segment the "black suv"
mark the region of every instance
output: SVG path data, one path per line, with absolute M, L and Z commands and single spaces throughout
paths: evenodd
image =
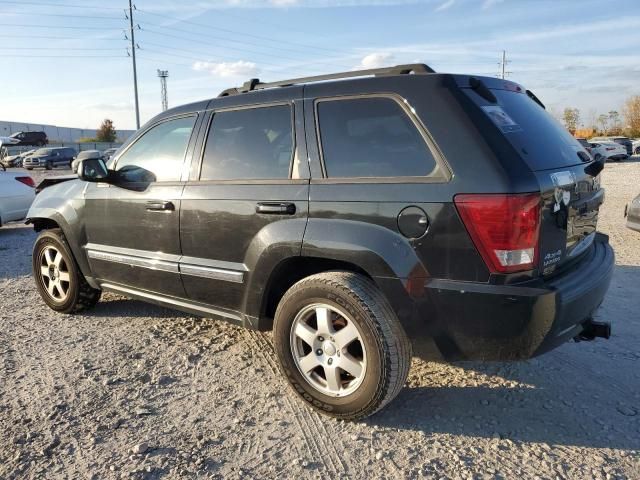
M 41 147 L 48 144 L 48 139 L 46 133 L 41 131 L 37 131 L 33 132 L 16 132 L 9 137 L 19 140 L 19 143 L 13 145 L 20 146 L 37 146 Z
M 312 406 L 338 418 L 355 419 L 375 413 L 398 394 L 407 377 L 412 351 L 435 343 L 446 359 L 510 360 L 534 357 L 572 338 L 588 340 L 609 335 L 609 324 L 593 322 L 592 316 L 605 296 L 613 272 L 614 255 L 606 236 L 596 232 L 598 210 L 605 197 L 597 176 L 604 164 L 592 160 L 579 143 L 548 114 L 538 99 L 516 83 L 490 78 L 435 73 L 426 65 L 412 65 L 266 83 L 252 80 L 213 99 L 175 108 L 151 120 L 106 164 L 100 158 L 81 161 L 77 180 L 51 186 L 38 195 L 28 215 L 39 235 L 33 251 L 33 273 L 42 298 L 54 310 L 70 313 L 95 305 L 104 290 L 256 329 L 272 331 L 281 369 L 297 394 Z

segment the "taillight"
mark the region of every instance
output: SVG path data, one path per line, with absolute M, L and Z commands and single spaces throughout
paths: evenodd
M 540 205 L 541 199 L 539 194 L 461 194 L 455 196 L 454 200 L 458 211 L 473 241 L 489 269 L 495 273 L 508 273 L 533 269 L 537 262 L 540 219 Z
M 15 177 L 16 180 L 30 187 L 35 188 L 35 184 L 34 180 L 30 177 L 26 176 L 27 177 Z

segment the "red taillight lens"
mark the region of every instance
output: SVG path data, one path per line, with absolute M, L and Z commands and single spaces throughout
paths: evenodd
M 27 176 L 28 177 L 15 177 L 16 180 L 30 187 L 35 188 L 35 184 L 33 179 L 32 178 Z
M 455 196 L 454 200 L 458 211 L 472 239 L 490 270 L 495 273 L 507 273 L 533 269 L 537 262 L 540 219 L 540 194 L 461 194 Z

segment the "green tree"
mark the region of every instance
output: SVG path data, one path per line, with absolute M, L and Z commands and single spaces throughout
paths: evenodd
M 105 142 L 112 143 L 116 141 L 116 131 L 113 124 L 113 121 L 109 119 L 105 119 L 98 130 L 96 136 L 96 140 L 99 142 Z
M 574 134 L 578 127 L 580 122 L 580 113 L 579 109 L 567 107 L 564 110 L 562 118 L 565 126 L 570 133 Z

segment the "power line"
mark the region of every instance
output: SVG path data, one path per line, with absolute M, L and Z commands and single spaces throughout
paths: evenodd
M 94 27 L 96 26 L 88 27 L 67 26 L 55 25 L 37 25 L 27 24 L 5 23 L 0 23 L 0 26 L 9 27 L 21 27 L 34 28 L 57 29 L 65 29 L 88 30 L 119 30 L 114 27 Z
M 30 55 L 26 58 L 24 55 L 12 54 L 3 54 L 2 57 L 30 59 L 33 58 L 127 58 L 123 55 Z
M 33 6 L 56 7 L 71 8 L 90 9 L 113 10 L 122 10 L 122 7 L 109 7 L 89 5 L 65 4 L 55 4 L 38 2 L 24 1 L 10 1 L 0 0 L 0 4 L 15 5 L 19 5 L 21 6 L 26 5 Z
M 227 50 L 234 50 L 239 52 L 280 59 L 289 60 L 300 63 L 307 63 L 320 64 L 334 67 L 351 68 L 350 66 L 342 65 L 332 62 L 316 60 L 312 62 L 305 61 L 304 59 L 276 54 L 222 45 L 216 45 L 198 40 L 170 33 L 162 32 L 145 28 L 144 25 L 140 32 L 144 33 L 148 33 L 160 36 L 178 39 L 204 46 L 211 46 L 215 48 L 223 48 Z M 154 45 L 163 48 L 178 50 L 191 53 L 193 51 L 185 49 L 152 43 L 145 40 L 146 41 L 142 42 L 143 48 L 145 44 Z M 196 60 L 202 60 L 202 58 L 191 57 Z M 207 53 L 203 53 L 203 55 L 209 55 L 208 51 Z M 270 64 L 274 66 L 279 66 L 274 64 Z M 261 63 L 268 64 L 266 62 Z
M 115 50 L 118 51 L 122 51 L 122 48 L 99 48 L 77 47 L 3 47 L 3 51 L 6 50 L 58 50 L 56 51 L 63 50 L 71 50 L 100 51 L 111 51 Z
M 327 51 L 333 53 L 344 53 L 336 49 L 332 49 L 294 42 L 277 40 L 264 36 L 218 27 L 213 27 L 210 25 L 200 23 L 187 20 L 176 19 L 175 17 L 149 12 L 145 10 L 139 10 L 141 13 L 167 19 L 175 22 L 191 24 L 192 25 L 199 26 L 208 30 L 216 30 L 248 37 L 259 39 L 259 40 L 288 45 L 297 45 L 303 48 L 309 48 Z M 163 28 L 172 28 L 174 27 L 163 26 Z
M 108 16 L 84 15 L 62 14 L 58 14 L 37 12 L 36 14 L 32 13 L 15 12 L 11 12 L 10 15 L 13 16 L 31 16 L 36 15 L 39 17 L 53 17 L 76 18 L 96 19 L 100 19 L 115 20 L 120 21 L 123 19 L 118 17 Z
M 66 40 L 73 40 L 77 41 L 81 40 L 83 41 L 87 41 L 87 37 L 65 37 L 59 36 L 37 35 L 29 35 L 7 34 L 0 34 L 0 37 L 7 38 L 43 39 Z M 93 40 L 103 41 L 101 40 L 110 41 L 116 41 L 120 42 L 123 40 L 120 38 L 96 38 Z

